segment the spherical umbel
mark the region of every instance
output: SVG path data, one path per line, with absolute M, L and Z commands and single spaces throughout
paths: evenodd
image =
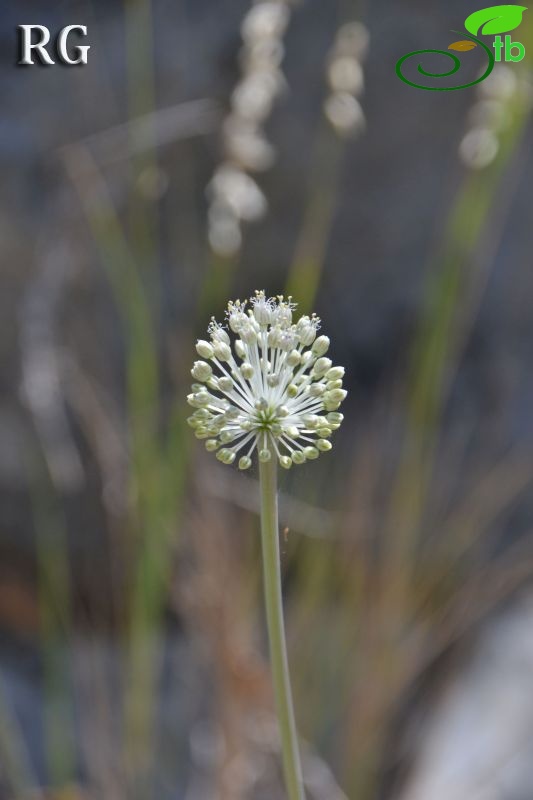
M 205 439 L 206 448 L 224 464 L 233 464 L 237 459 L 239 469 L 246 470 L 252 465 L 252 455 L 257 449 L 259 461 L 266 463 L 275 457 L 284 469 L 315 459 L 332 448 L 329 438 L 342 422 L 344 416 L 337 411 L 348 393 L 342 387 L 345 369 L 334 365 L 326 356 L 330 343 L 326 335 L 317 336 L 321 321 L 316 315 L 304 316 L 293 323 L 295 305 L 290 297 L 267 298 L 264 291 L 258 291 L 247 302 L 235 301 L 227 304 L 227 329 L 212 319 L 208 329 L 210 340 L 198 340 L 196 349 L 201 360 L 195 361 L 191 373 L 195 382 L 186 400 L 195 410 L 188 422 L 198 439 Z

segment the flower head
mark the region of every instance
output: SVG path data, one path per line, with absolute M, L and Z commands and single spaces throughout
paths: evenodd
M 227 303 L 227 328 L 212 320 L 208 329 L 210 340 L 199 340 L 195 348 L 202 360 L 196 361 L 191 372 L 195 382 L 187 399 L 195 411 L 188 420 L 198 439 L 205 439 L 207 451 L 215 451 L 220 462 L 231 464 L 240 456 L 238 464 L 243 471 L 251 466 L 253 453 L 257 449 L 259 459 L 265 462 L 276 456 L 284 469 L 317 458 L 320 453 L 331 449 L 330 436 L 341 424 L 344 416 L 337 412 L 347 393 L 341 386 L 345 368 L 334 366 L 326 356 L 330 341 L 325 335 L 316 336 L 321 324 L 318 317 L 305 315 L 293 322 L 295 306 L 290 297 L 268 298 L 262 290 L 248 301 Z M 232 343 L 228 329 L 235 337 Z

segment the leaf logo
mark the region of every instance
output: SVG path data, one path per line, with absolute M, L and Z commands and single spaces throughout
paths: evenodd
M 507 5 L 494 6 L 476 11 L 466 18 L 465 24 L 466 32 L 461 34 L 468 39 L 461 39 L 450 44 L 447 50 L 423 49 L 414 51 L 400 58 L 396 65 L 396 73 L 403 82 L 415 88 L 431 91 L 452 91 L 469 88 L 480 83 L 490 75 L 496 63 L 504 59 L 507 62 L 519 62 L 525 57 L 525 47 L 521 42 L 513 41 L 510 35 L 500 36 L 516 29 L 522 23 L 523 13 L 527 9 L 524 5 Z M 433 79 L 448 78 L 458 73 L 462 65 L 461 60 L 454 52 L 465 53 L 478 47 L 484 51 L 488 62 L 484 73 L 474 80 L 458 85 L 423 85 L 416 74 L 412 78 L 404 73 L 404 64 L 412 59 L 412 65 L 416 57 L 439 55 L 447 58 L 448 69 L 437 72 L 430 71 L 418 60 L 417 72 L 424 77 Z M 490 45 L 478 37 L 482 35 L 495 35 L 494 42 Z M 459 31 L 455 30 L 451 32 L 461 35 Z
M 477 11 L 470 15 L 465 22 L 465 27 L 468 32 L 475 36 L 479 34 L 491 35 L 510 32 L 515 29 L 521 24 L 523 13 L 528 8 L 518 5 L 499 5 Z
M 462 52 L 468 51 L 473 49 L 477 46 L 474 41 L 466 40 L 461 40 L 463 41 L 458 41 L 451 44 L 448 47 L 449 50 L 464 51 Z

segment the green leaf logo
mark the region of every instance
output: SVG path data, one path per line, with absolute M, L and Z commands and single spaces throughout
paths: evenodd
M 492 35 L 509 32 L 516 28 L 521 24 L 523 13 L 528 8 L 518 5 L 498 5 L 475 12 L 468 17 L 465 22 L 466 30 L 475 35 L 481 33 L 487 35 Z

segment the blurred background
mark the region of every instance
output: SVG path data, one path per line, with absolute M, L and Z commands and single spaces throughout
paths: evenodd
M 479 2 L 316 0 L 149 0 L 5 1 L 0 22 L 1 304 L 0 493 L 0 800 L 283 800 L 283 792 L 263 617 L 256 475 L 221 466 L 196 440 L 185 422 L 195 338 L 204 336 L 211 314 L 222 319 L 227 300 L 264 288 L 269 294 L 292 293 L 302 312 L 317 311 L 332 342 L 333 359 L 346 366 L 349 395 L 333 452 L 281 476 L 282 561 L 289 653 L 309 800 L 530 800 L 533 795 L 533 494 L 533 332 L 532 99 L 533 20 L 526 15 L 515 37 L 527 46 L 523 62 L 498 66 L 487 81 L 461 92 L 423 92 L 402 84 L 395 75 L 395 62 L 411 49 L 447 48 Z M 55 35 L 65 24 L 87 24 L 88 66 L 16 67 L 17 25 L 46 24 Z M 462 55 L 468 75 L 483 68 L 479 51 Z

